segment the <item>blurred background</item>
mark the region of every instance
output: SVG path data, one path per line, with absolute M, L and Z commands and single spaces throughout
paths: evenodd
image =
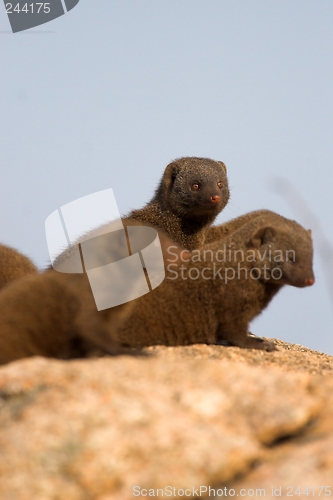
M 203 156 L 223 161 L 227 164 L 232 200 L 217 220 L 222 222 L 255 209 L 268 208 L 311 228 L 314 236 L 316 285 L 308 289 L 284 288 L 261 317 L 253 322 L 251 329 L 257 335 L 277 338 L 333 354 L 333 299 L 330 295 L 329 282 L 333 285 L 332 230 L 333 142 L 333 1 L 241 0 L 188 0 L 94 1 L 82 0 L 73 10 L 54 21 L 21 33 L 12 34 L 4 6 L 0 6 L 1 78 L 1 124 L 0 241 L 24 252 L 42 269 L 49 263 L 44 226 L 46 216 L 62 205 L 90 193 L 112 187 L 121 212 L 125 214 L 149 201 L 166 165 L 179 156 Z

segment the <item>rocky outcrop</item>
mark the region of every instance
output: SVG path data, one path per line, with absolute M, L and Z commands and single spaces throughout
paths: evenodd
M 318 496 L 319 486 L 333 487 L 333 358 L 302 347 L 276 341 L 280 346 L 280 351 L 270 353 L 222 346 L 148 347 L 140 357 L 122 356 L 70 361 L 61 361 L 37 357 L 14 362 L 0 368 L 0 498 L 6 500 L 128 500 L 142 495 L 160 497 L 171 492 L 173 497 L 212 498 L 214 488 L 218 498 L 224 491 L 249 489 L 248 499 L 256 488 L 265 489 L 265 498 L 273 498 L 272 488 L 281 488 L 282 497 L 286 497 L 287 487 L 316 488 L 314 496 Z

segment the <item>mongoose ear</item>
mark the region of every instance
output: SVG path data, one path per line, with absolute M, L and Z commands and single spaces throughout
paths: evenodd
M 217 163 L 219 163 L 222 167 L 224 171 L 225 174 L 227 174 L 227 168 L 225 164 L 221 161 L 217 161 Z
M 177 162 L 173 162 L 166 166 L 166 168 L 163 177 L 163 183 L 164 187 L 166 190 L 170 190 L 172 188 L 174 181 L 177 176 L 179 172 L 181 167 L 180 166 Z
M 270 226 L 264 226 L 254 232 L 251 237 L 249 241 L 249 246 L 254 246 L 252 247 L 258 248 L 265 244 L 269 243 L 273 238 L 276 233 L 276 230 Z
M 309 230 L 307 230 L 308 233 L 311 237 L 312 233 L 311 229 L 310 228 Z

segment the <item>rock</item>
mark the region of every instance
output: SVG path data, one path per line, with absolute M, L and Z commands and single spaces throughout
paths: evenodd
M 166 348 L 163 346 L 152 346 L 144 349 L 144 352 L 151 354 L 175 357 L 187 357 L 199 359 L 205 358 L 222 359 L 226 359 L 234 361 L 239 361 L 254 366 L 273 367 L 271 366 L 280 367 L 284 370 L 302 372 L 320 375 L 333 375 L 333 357 L 324 353 L 318 352 L 297 344 L 292 344 L 275 339 L 266 339 L 274 342 L 278 346 L 280 350 L 267 354 L 267 352 L 250 349 L 241 349 L 237 347 L 229 347 L 225 348 L 213 345 L 208 345 L 204 344 Z
M 333 383 L 331 376 L 328 380 L 317 379 L 313 388 L 325 403 L 316 419 L 297 436 L 293 439 L 286 440 L 267 450 L 261 461 L 257 463 L 253 470 L 240 480 L 231 482 L 228 487 L 238 491 L 242 488 L 248 489 L 259 488 L 264 489 L 266 493 L 265 498 L 270 499 L 276 499 L 276 493 L 281 492 L 282 499 L 291 496 L 300 498 L 311 497 L 331 497 L 333 493 Z M 271 492 L 273 487 L 275 495 Z
M 333 417 L 333 359 L 329 356 L 281 342 L 281 351 L 270 353 L 219 346 L 155 347 L 145 349 L 146 355 L 140 357 L 122 356 L 70 361 L 61 361 L 36 357 L 14 362 L 0 368 L 0 498 L 6 500 L 127 500 L 135 498 L 140 492 L 161 497 L 165 487 L 175 488 L 171 497 L 197 498 L 201 487 L 222 488 L 267 488 L 267 499 L 273 486 L 296 486 L 313 481 L 310 486 L 329 485 L 329 478 L 333 477 L 332 441 Z M 203 488 L 202 497 L 207 494 Z

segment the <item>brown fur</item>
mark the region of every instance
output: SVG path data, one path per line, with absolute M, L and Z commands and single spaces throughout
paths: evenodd
M 179 245 L 190 250 L 198 248 L 204 244 L 207 231 L 220 211 L 225 207 L 229 199 L 229 191 L 225 163 L 205 158 L 185 157 L 174 161 L 167 166 L 153 198 L 144 208 L 132 211 L 128 217 L 135 219 L 162 229 Z M 194 184 L 198 184 L 198 189 L 193 189 Z
M 97 310 L 88 279 L 86 274 L 77 274 L 63 273 L 50 270 L 44 273 L 24 277 L 9 284 L 0 292 L 0 365 L 14 360 L 29 356 L 38 355 L 65 359 L 86 356 L 96 353 L 120 354 L 127 353 L 133 354 L 133 350 L 124 349 L 115 340 L 115 333 L 135 305 L 134 301 L 101 311 Z M 112 250 L 113 256 L 120 257 L 122 252 L 121 241 L 116 239 L 113 243 Z M 160 232 L 161 247 L 163 251 L 174 242 Z M 108 248 L 99 248 L 101 255 L 105 256 L 108 252 Z M 138 222 L 127 220 L 126 225 L 142 225 Z M 96 240 L 99 246 L 108 240 Z
M 208 229 L 205 240 L 205 244 L 212 243 L 219 240 L 231 235 L 234 232 L 239 229 L 245 224 L 250 222 L 259 216 L 263 216 L 271 214 L 275 215 L 274 213 L 266 209 L 262 209 L 247 213 L 232 220 L 217 226 L 212 226 Z
M 160 228 L 176 242 L 185 248 L 191 249 L 198 248 L 203 245 L 210 226 L 218 214 L 225 206 L 229 199 L 229 191 L 225 164 L 220 161 L 215 161 L 207 158 L 185 157 L 174 161 L 167 166 L 160 183 L 151 202 L 141 209 L 133 211 L 127 218 L 144 222 L 148 225 Z M 0 245 L 0 288 L 6 284 L 25 275 L 37 272 L 37 268 L 28 258 L 12 248 Z M 196 182 L 199 186 L 198 191 L 192 191 L 191 186 Z M 217 186 L 219 181 L 223 182 L 221 187 Z M 69 256 L 67 251 L 61 258 Z
M 28 274 L 32 274 L 37 273 L 37 269 L 30 259 L 22 254 L 16 250 L 10 247 L 4 245 L 0 245 L 0 289 L 8 283 Z
M 0 294 L 0 365 L 24 357 L 39 355 L 64 359 L 83 356 L 96 349 L 100 349 L 110 354 L 117 354 L 123 351 L 112 338 L 112 333 L 123 319 L 132 306 L 133 302 L 102 311 L 97 311 L 86 275 L 71 275 L 50 271 L 46 273 L 27 276 L 15 281 L 7 286 Z
M 26 276 L 10 284 L 0 292 L 0 364 L 27 356 L 40 355 L 63 358 L 89 355 L 96 348 L 106 353 L 115 354 L 124 352 L 120 346 L 133 348 L 156 344 L 175 345 L 224 342 L 242 347 L 274 350 L 274 344 L 255 337 L 248 336 L 248 326 L 252 319 L 263 311 L 278 291 L 286 284 L 302 287 L 313 283 L 312 258 L 312 246 L 310 234 L 296 223 L 268 211 L 266 214 L 251 218 L 226 239 L 206 245 L 202 249 L 189 253 L 174 245 L 167 236 L 160 234 L 168 268 L 167 277 L 162 285 L 145 296 L 126 304 L 103 311 L 97 311 L 86 275 L 74 275 L 50 271 L 41 275 Z M 263 253 L 268 250 L 296 250 L 296 262 L 273 262 L 274 266 L 282 269 L 282 277 L 279 281 L 270 277 L 271 261 Z M 217 262 L 216 251 L 223 249 L 225 244 L 227 250 L 253 250 L 257 262 L 248 262 L 237 255 L 238 261 Z M 266 264 L 268 276 L 257 280 L 244 278 L 229 280 L 226 285 L 224 277 L 239 264 L 249 272 L 255 267 L 262 272 Z M 190 268 L 200 273 L 204 272 L 212 277 L 214 264 L 221 270 L 215 279 L 184 279 L 180 276 L 174 280 L 175 273 L 188 273 Z M 193 260 L 182 268 L 178 268 L 180 259 L 189 260 L 191 255 Z M 215 257 L 212 262 L 202 257 L 210 251 Z M 128 226 L 136 223 L 127 221 Z
M 169 266 L 169 272 L 163 284 L 151 293 L 136 300 L 131 314 L 117 333 L 117 339 L 125 345 L 138 347 L 157 344 L 170 345 L 183 345 L 195 343 L 218 343 L 223 342 L 242 347 L 270 350 L 276 349 L 273 343 L 248 335 L 249 323 L 264 310 L 278 291 L 286 284 L 299 287 L 310 285 L 314 282 L 312 263 L 313 250 L 310 234 L 298 224 L 273 213 L 268 213 L 254 218 L 223 240 L 206 245 L 192 254 L 192 261 L 184 265 L 185 274 L 174 279 L 177 274 L 174 268 Z M 238 252 L 235 261 L 227 262 L 218 262 L 216 252 L 224 248 L 233 250 L 243 250 L 245 257 L 250 249 L 256 257 L 256 262 L 249 262 Z M 245 279 L 245 271 L 240 272 L 241 279 L 234 279 L 225 283 L 225 273 L 231 277 L 231 270 L 237 270 L 238 264 L 249 273 L 254 266 L 259 269 L 262 275 L 261 279 Z M 270 262 L 268 251 L 294 250 L 296 254 L 296 261 Z M 282 269 L 282 279 L 273 279 L 270 275 L 271 267 Z M 215 279 L 203 279 L 201 275 L 214 277 L 214 263 L 221 272 Z M 186 274 L 189 268 L 194 268 L 193 276 L 200 275 L 200 279 L 190 279 Z M 211 255 L 206 251 L 212 251 L 215 257 L 212 261 L 204 261 L 204 255 Z M 197 262 L 199 256 L 201 261 Z

